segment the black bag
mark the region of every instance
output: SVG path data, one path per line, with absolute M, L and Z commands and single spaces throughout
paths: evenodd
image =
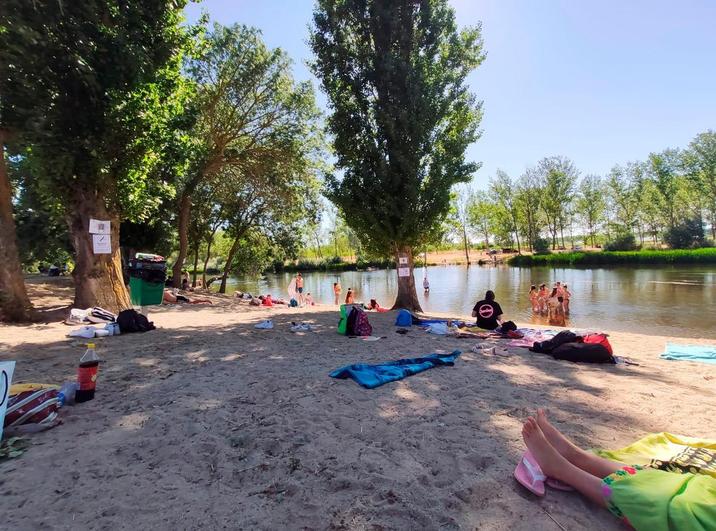
M 552 351 L 561 345 L 567 343 L 576 342 L 582 339 L 571 331 L 566 330 L 558 333 L 550 340 L 539 342 L 535 342 L 529 350 L 540 353 L 552 353 Z
M 355 332 L 355 326 L 358 315 L 359 310 L 357 308 L 353 307 L 349 314 L 347 319 L 346 334 L 348 336 L 352 336 L 356 335 Z
M 518 329 L 517 328 L 516 324 L 512 321 L 507 321 L 502 324 L 502 326 L 496 330 L 500 333 L 505 334 L 510 331 L 514 331 Z
M 596 363 L 615 363 L 614 358 L 604 346 L 600 344 L 585 343 L 569 342 L 561 345 L 553 350 L 551 354 L 555 359 L 575 362 Z
M 156 328 L 152 322 L 148 321 L 147 317 L 133 309 L 125 310 L 119 313 L 117 317 L 117 322 L 120 328 L 121 333 L 142 332 L 153 330 Z

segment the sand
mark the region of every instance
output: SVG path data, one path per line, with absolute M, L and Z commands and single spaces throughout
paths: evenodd
M 545 498 L 535 498 L 512 479 L 512 471 L 524 448 L 520 437 L 521 421 L 539 405 L 550 409 L 555 424 L 583 446 L 622 447 L 649 432 L 667 431 L 698 437 L 715 438 L 716 366 L 658 359 L 668 338 L 619 333 L 610 336 L 617 354 L 631 356 L 640 366 L 594 366 L 561 362 L 520 349 L 511 349 L 503 356 L 470 353 L 473 341 L 430 335 L 413 328 L 407 337 L 394 333 L 394 313 L 369 315 L 375 334 L 387 337 L 374 343 L 336 335 L 337 312 L 334 307 L 255 309 L 234 300 L 215 297 L 216 305 L 161 307 L 149 314 L 158 330 L 98 340 L 98 352 L 103 359 L 96 400 L 63 410 L 64 424 L 29 437 L 31 444 L 22 457 L 0 462 L 2 527 L 9 529 L 216 529 L 591 529 L 621 529 L 620 523 L 605 510 L 595 507 L 576 494 L 550 490 Z M 65 337 L 70 328 L 60 323 L 0 327 L 0 358 L 18 360 L 14 381 L 60 382 L 73 378 L 83 347 L 79 341 Z M 351 381 L 328 378 L 329 371 L 349 363 L 381 361 L 455 349 L 464 351 L 454 367 L 435 369 L 370 391 Z M 60 284 L 31 286 L 33 296 L 44 296 L 49 307 L 65 304 L 72 291 Z M 288 331 L 290 321 L 309 321 L 315 331 L 297 334 Z M 255 330 L 253 325 L 266 317 L 275 320 L 275 330 Z

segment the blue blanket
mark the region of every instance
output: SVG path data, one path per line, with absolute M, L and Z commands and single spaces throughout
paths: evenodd
M 661 356 L 662 359 L 672 360 L 695 361 L 716 364 L 716 346 L 700 345 L 683 345 L 667 343 L 665 352 Z
M 462 352 L 457 350 L 448 355 L 432 354 L 418 358 L 402 359 L 377 365 L 357 364 L 345 366 L 330 373 L 330 377 L 342 379 L 351 378 L 365 388 L 372 389 L 389 382 L 396 381 L 429 369 L 439 366 L 453 366 L 455 360 Z

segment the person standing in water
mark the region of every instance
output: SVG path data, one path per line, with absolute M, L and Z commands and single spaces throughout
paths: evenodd
M 334 282 L 333 286 L 334 296 L 334 304 L 339 306 L 340 302 L 340 296 L 342 292 L 342 288 L 339 280 L 338 282 Z
M 565 314 L 569 314 L 569 309 L 571 294 L 566 284 L 564 284 L 563 287 L 563 306 Z
M 296 282 L 296 290 L 298 294 L 298 299 L 299 305 L 304 305 L 304 298 L 303 294 L 304 286 L 304 280 L 301 273 L 297 273 L 295 280 Z
M 430 291 L 430 284 L 427 275 L 427 273 L 424 277 L 423 284 L 424 292 L 427 293 Z
M 532 310 L 535 314 L 539 312 L 539 297 L 537 289 L 535 285 L 531 285 L 529 293 L 529 297 Z
M 538 295 L 538 308 L 540 313 L 546 313 L 547 309 L 547 300 L 549 297 L 549 293 L 547 289 L 545 284 L 541 284 L 539 288 Z

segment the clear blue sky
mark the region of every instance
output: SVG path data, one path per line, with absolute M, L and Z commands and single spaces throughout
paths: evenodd
M 472 89 L 484 102 L 483 137 L 467 151 L 470 158 L 484 164 L 475 177 L 476 186 L 483 187 L 499 167 L 515 177 L 544 156 L 563 155 L 572 158 L 582 173 L 606 174 L 614 164 L 645 158 L 649 152 L 671 147 L 685 147 L 698 132 L 716 128 L 716 0 L 685 0 L 678 2 L 663 0 L 602 0 L 595 2 L 560 0 L 452 0 L 459 25 L 472 25 L 482 20 L 487 60 L 469 79 Z M 284 48 L 294 60 L 297 79 L 314 79 L 304 62 L 312 56 L 306 40 L 313 6 L 312 0 L 209 0 L 187 6 L 188 19 L 195 20 L 203 8 L 213 20 L 226 24 L 237 22 L 261 28 L 268 46 Z

